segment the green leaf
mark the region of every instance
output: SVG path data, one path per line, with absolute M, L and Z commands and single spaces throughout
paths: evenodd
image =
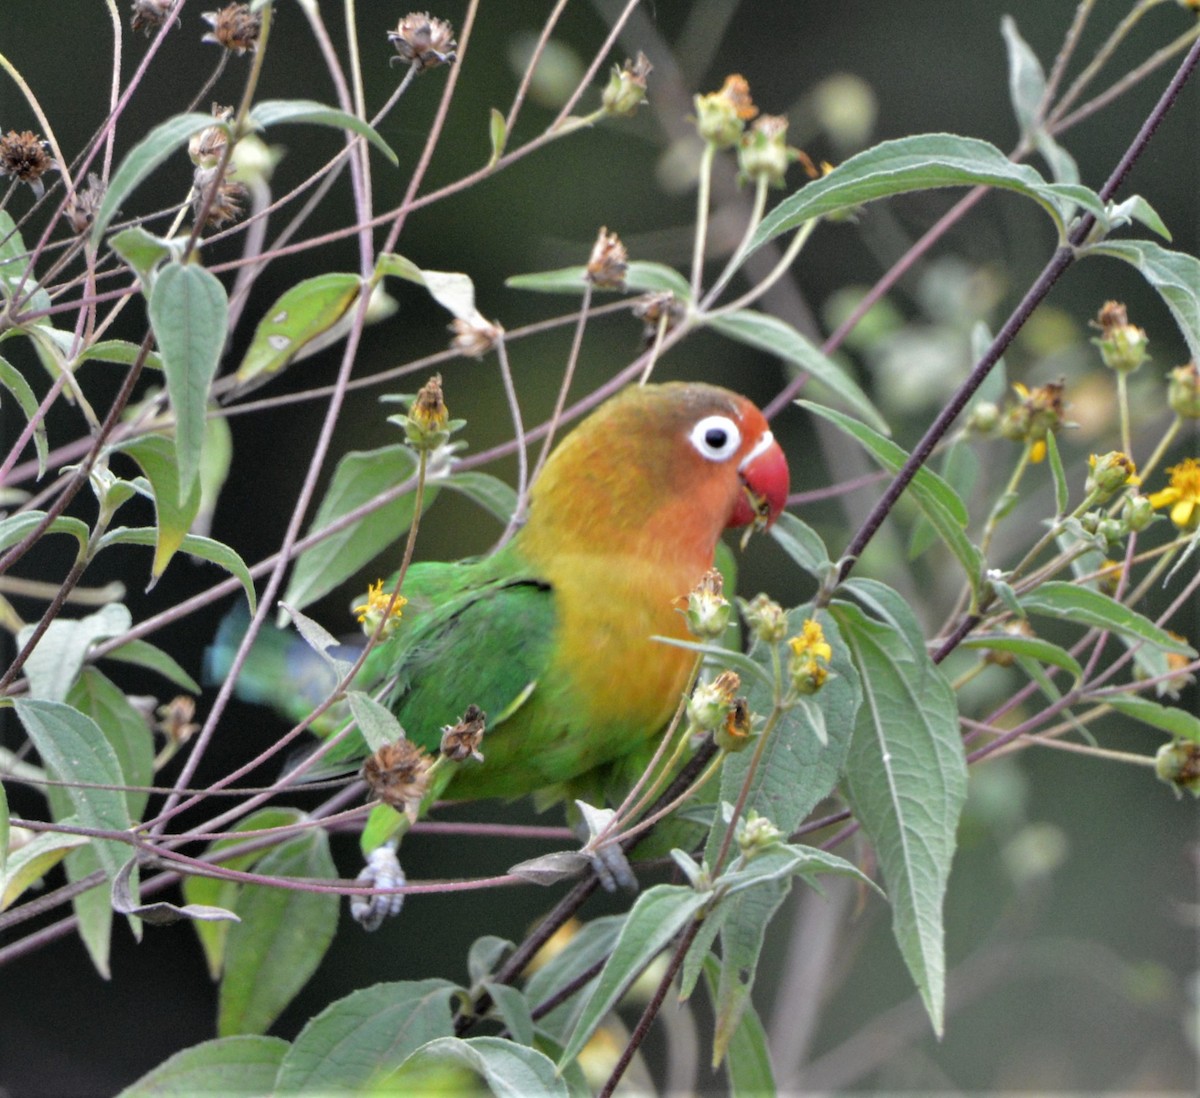
M 625 281 L 626 289 L 635 292 L 671 292 L 682 302 L 690 299 L 691 291 L 687 280 L 675 269 L 662 264 L 643 261 L 633 261 L 628 264 Z M 581 265 L 550 271 L 511 276 L 505 280 L 505 285 L 512 288 L 551 293 L 582 293 L 586 286 L 587 266 Z
M 21 373 L 4 358 L 0 356 L 0 383 L 12 394 L 28 422 L 34 422 L 38 412 L 39 402 L 32 389 Z M 33 439 L 38 462 L 38 474 L 39 480 L 44 474 L 48 451 L 47 435 L 44 420 L 38 420 L 33 433 Z
M 380 748 L 405 738 L 404 730 L 395 716 L 390 710 L 361 691 L 352 690 L 347 692 L 346 697 L 358 728 L 371 751 L 375 752 Z
M 169 240 L 153 235 L 140 226 L 131 226 L 113 235 L 109 242 L 110 246 L 131 268 L 138 276 L 148 297 L 154 286 L 156 270 L 160 265 L 173 259 L 182 261 L 185 242 L 178 240 Z
M 238 882 L 215 877 L 190 875 L 183 878 L 182 889 L 185 900 L 192 905 L 233 909 L 243 886 Z M 214 981 L 219 980 L 222 972 L 229 927 L 229 922 L 196 922 L 194 926 L 205 955 L 210 975 Z M 231 830 L 238 833 L 248 833 L 293 825 L 303 820 L 303 814 L 292 808 L 264 808 L 242 819 Z M 270 851 L 270 847 L 260 848 L 236 855 L 217 857 L 222 852 L 243 843 L 245 839 L 234 837 L 213 842 L 206 851 L 225 868 L 242 871 L 249 870 Z M 280 844 L 287 839 L 279 838 Z
M 160 648 L 140 639 L 133 639 L 106 653 L 106 658 L 152 670 L 187 692 L 197 694 L 201 693 L 201 687 L 179 664 L 174 658 Z
M 273 125 L 289 123 L 310 123 L 348 130 L 364 138 L 381 151 L 393 166 L 398 166 L 398 157 L 377 131 L 364 121 L 351 114 L 314 101 L 298 100 L 268 100 L 255 104 L 250 113 L 250 123 L 257 127 L 268 128 Z
M 0 296 L 9 301 L 29 295 L 23 309 L 40 312 L 50 307 L 51 301 L 46 289 L 36 285 L 36 277 L 30 269 L 30 255 L 11 215 L 5 210 L 0 209 Z
M 26 662 L 24 669 L 30 683 L 32 697 L 59 702 L 63 701 L 79 673 L 89 648 L 98 641 L 119 635 L 130 629 L 132 618 L 127 608 L 114 602 L 81 619 L 58 618 L 51 623 Z M 23 647 L 36 628 L 31 625 L 21 629 L 17 636 L 18 647 Z
M 290 579 L 284 601 L 301 610 L 358 571 L 380 553 L 403 538 L 412 522 L 414 497 L 406 493 L 304 552 L 299 559 Z M 325 496 L 313 520 L 309 533 L 317 532 L 340 517 L 414 476 L 418 460 L 407 446 L 398 444 L 376 450 L 350 452 L 341 459 Z M 435 484 L 427 484 L 424 496 L 426 504 L 431 503 L 438 489 Z
M 747 1003 L 738 1023 L 727 1044 L 725 1065 L 733 1098 L 756 1098 L 777 1093 L 766 1035 L 759 1017 L 752 1004 Z M 704 971 L 712 999 L 716 999 L 718 963 L 714 957 L 705 960 Z
M 243 383 L 261 375 L 276 373 L 298 356 L 304 357 L 328 345 L 345 334 L 340 323 L 347 316 L 363 287 L 362 280 L 355 274 L 331 272 L 301 281 L 286 291 L 266 311 L 258 324 L 236 375 L 238 381 Z
M 1056 515 L 1065 515 L 1069 505 L 1069 489 L 1058 445 L 1053 432 L 1048 432 L 1045 439 L 1050 467 L 1054 483 L 1056 507 Z
M 562 950 L 529 977 L 525 986 L 527 1000 L 536 1007 L 560 989 L 574 981 L 611 954 L 625 923 L 625 915 L 612 915 L 590 920 L 571 938 L 569 948 Z M 597 975 L 570 1001 L 561 1004 L 538 1021 L 539 1028 L 561 1043 L 566 1040 L 579 1009 L 599 980 Z
M 222 567 L 241 582 L 252 615 L 257 604 L 253 578 L 245 563 L 237 552 L 223 543 L 198 535 L 188 534 L 179 541 L 177 547 L 192 556 L 198 557 Z M 114 544 L 128 544 L 148 546 L 157 546 L 161 540 L 161 531 L 151 528 L 130 528 L 120 527 L 105 533 L 98 546 L 105 548 Z
M 1195 658 L 1197 652 L 1184 641 L 1180 641 L 1142 615 L 1099 591 L 1062 581 L 1050 581 L 1020 596 L 1021 607 L 1028 613 L 1068 620 L 1080 625 L 1111 631 L 1126 637 L 1143 641 L 1164 651 Z
M 83 846 L 91 841 L 84 836 L 44 832 L 37 835 L 8 856 L 5 864 L 0 865 L 0 911 L 6 910 L 28 889 L 39 881 L 73 849 Z M 8 818 L 6 810 L 4 816 L 6 830 Z M 62 820 L 61 823 L 78 822 Z M 7 851 L 7 838 L 4 846 Z
M 156 583 L 174 554 L 178 551 L 199 508 L 201 488 L 195 478 L 187 498 L 181 497 L 176 449 L 171 441 L 159 435 L 147 435 L 117 445 L 114 450 L 128 454 L 139 466 L 148 481 L 156 513 L 155 552 L 151 570 L 151 587 Z M 104 537 L 103 545 L 115 540 L 114 531 Z
M 1173 237 L 1159 215 L 1144 197 L 1135 194 L 1120 203 L 1111 205 L 1107 211 L 1107 218 L 1111 226 L 1115 227 L 1133 222 L 1138 222 L 1165 239 L 1169 243 Z
M 1150 699 L 1127 693 L 1107 693 L 1099 695 L 1093 695 L 1091 699 L 1104 702 L 1120 713 L 1180 738 L 1200 744 L 1200 717 L 1179 707 L 1163 705 Z
M 770 531 L 772 537 L 799 566 L 815 578 L 822 579 L 830 562 L 827 549 L 819 534 L 795 515 L 785 511 L 780 514 Z
M 514 1041 L 521 1045 L 534 1045 L 534 1025 L 531 1015 L 530 1005 L 521 991 L 511 986 L 488 980 L 483 982 L 483 988 L 491 997 L 493 1004 L 493 1012 L 497 1020 L 503 1024 Z
M 560 1068 L 575 1058 L 590 1039 L 605 1017 L 637 977 L 704 906 L 709 897 L 685 886 L 658 885 L 640 894 L 621 931 L 614 949 L 582 1009 L 578 1023 L 559 1061 Z
M 1040 61 L 1018 31 L 1015 19 L 1005 14 L 1001 19 L 1001 29 L 1008 55 L 1008 70 L 1010 98 L 1022 135 L 1029 138 L 1040 126 L 1041 122 L 1038 112 L 1043 100 L 1046 88 L 1045 75 Z
M 981 552 L 968 538 L 965 531 L 969 516 L 966 506 L 951 485 L 926 466 L 922 466 L 905 489 L 963 568 L 972 590 L 977 589 L 984 569 L 984 561 Z M 859 441 L 878 464 L 894 473 L 898 472 L 908 457 L 903 449 L 865 425 L 837 411 L 806 401 L 797 401 L 800 405 L 831 421 Z
M 42 511 L 27 511 L 0 519 L 0 552 L 19 542 L 43 521 L 46 513 Z M 86 549 L 89 538 L 89 529 L 81 520 L 67 516 L 59 516 L 54 519 L 47 528 L 47 533 L 66 533 L 74 536 L 82 549 Z
M 422 1093 L 425 1087 L 406 1085 L 406 1080 L 420 1080 L 431 1066 L 463 1066 L 482 1077 L 491 1093 L 499 1098 L 568 1098 L 566 1082 L 558 1076 L 553 1061 L 535 1049 L 496 1037 L 479 1037 L 466 1040 L 448 1036 L 435 1039 L 415 1052 L 398 1072 L 383 1082 L 383 1089 L 395 1093 Z
M 855 815 L 875 847 L 893 909 L 893 932 L 937 1034 L 943 1031 L 945 979 L 943 901 L 956 841 L 956 829 L 966 794 L 966 769 L 954 693 L 924 650 L 917 651 L 893 627 L 868 619 L 856 605 L 838 602 L 832 609 L 860 673 L 864 700 L 855 725 L 846 766 L 845 790 Z
M 226 946 L 224 972 L 219 991 L 218 1031 L 221 1036 L 265 1031 L 300 990 L 318 966 L 332 940 L 337 925 L 338 897 L 330 893 L 316 893 L 250 884 L 242 889 L 234 909 L 242 922 L 229 928 Z M 331 880 L 338 875 L 328 850 L 328 835 L 316 828 L 277 847 L 256 863 L 259 874 Z
M 1121 259 L 1136 267 L 1147 281 L 1161 296 L 1180 328 L 1193 359 L 1200 360 L 1200 260 L 1191 255 L 1166 249 L 1153 242 L 1141 240 L 1120 240 L 1094 245 L 1087 250 L 1092 253 Z
M 475 290 L 471 277 L 459 272 L 448 272 L 422 269 L 405 257 L 392 253 L 386 253 L 380 257 L 377 268 L 380 273 L 404 279 L 426 288 L 435 301 L 457 318 L 469 319 L 478 316 L 475 300 Z
M 492 475 L 476 471 L 452 472 L 439 480 L 438 483 L 461 493 L 505 524 L 510 520 L 517 506 L 517 493 L 509 484 Z
M 55 778 L 67 784 L 65 794 L 74 807 L 77 819 L 82 826 L 101 830 L 124 831 L 130 827 L 131 821 L 123 792 L 101 787 L 126 785 L 117 754 L 102 731 L 90 717 L 61 702 L 19 697 L 12 701 L 21 722 L 47 768 Z M 93 840 L 103 867 L 111 880 L 123 864 L 128 848 L 127 844 L 114 840 Z
M 489 135 L 491 147 L 491 153 L 488 163 L 488 167 L 494 166 L 503 154 L 507 139 L 507 128 L 504 114 L 495 108 L 491 108 L 489 119 Z
M 883 435 L 890 434 L 890 428 L 860 387 L 841 366 L 826 356 L 794 327 L 779 318 L 747 309 L 706 318 L 705 323 L 728 337 L 744 344 L 778 356 L 798 369 L 809 374 Z
M 124 792 L 129 819 L 140 820 L 149 795 L 146 790 L 133 788 L 152 785 L 154 774 L 154 751 L 152 734 L 142 713 L 135 709 L 123 692 L 98 670 L 89 667 L 85 669 L 67 697 L 67 702 L 96 723 L 113 749 L 126 785 L 132 787 Z
M 330 1005 L 308 1021 L 283 1059 L 275 1085 L 274 1094 L 310 1094 L 340 1092 L 372 1093 L 372 1084 L 400 1066 L 411 1054 L 430 1041 L 453 1033 L 451 1002 L 460 989 L 442 978 L 381 984 L 355 991 Z
M 979 460 L 975 449 L 960 435 L 950 445 L 943 457 L 940 474 L 961 499 L 969 499 L 972 495 L 979 471 Z M 909 560 L 916 560 L 933 544 L 938 541 L 937 531 L 922 514 L 914 525 L 909 545 Z
M 175 441 L 177 456 L 177 505 L 184 506 L 197 487 L 210 390 L 224 346 L 228 323 L 228 301 L 223 285 L 212 273 L 197 265 L 170 263 L 159 272 L 149 296 L 148 310 L 150 321 L 162 357 L 170 404 L 175 416 Z
M 977 139 L 937 133 L 911 136 L 879 144 L 848 159 L 821 178 L 806 184 L 796 193 L 783 200 L 763 219 L 751 242 L 751 250 L 817 217 L 848 212 L 866 202 L 913 191 L 947 187 L 983 185 L 1013 191 L 1037 201 L 1055 220 L 1061 233 L 1063 225 L 1062 196 L 1033 168 L 1010 161 L 997 147 Z
M 283 1039 L 263 1036 L 236 1036 L 207 1041 L 175 1054 L 120 1093 L 119 1098 L 190 1098 L 202 1094 L 219 1094 L 233 1098 L 253 1098 L 272 1092 L 277 1072 L 290 1046 Z
M 108 340 L 96 343 L 82 351 L 75 360 L 78 366 L 88 361 L 98 361 L 126 365 L 130 365 L 143 353 L 140 345 L 121 340 Z M 147 353 L 144 358 L 144 366 L 149 369 L 162 370 L 161 356 L 152 351 Z
M 1005 634 L 973 634 L 962 641 L 962 647 L 1010 653 L 1063 669 L 1076 680 L 1082 679 L 1082 668 L 1077 661 L 1069 652 L 1057 645 L 1039 638 Z
M 811 879 L 822 873 L 852 876 L 869 884 L 869 880 L 852 864 L 839 857 L 806 847 L 781 843 L 762 852 L 740 867 L 735 866 L 717 880 L 718 887 L 729 890 L 719 903 L 715 914 L 720 916 L 721 961 L 715 1005 L 716 1023 L 713 1041 L 712 1065 L 719 1066 L 749 1004 L 768 925 L 790 890 L 795 876 Z M 706 923 L 714 914 L 707 913 Z
M 111 220 L 123 206 L 131 193 L 161 164 L 194 135 L 203 129 L 218 124 L 211 114 L 192 112 L 175 116 L 156 126 L 128 153 L 110 180 L 92 225 L 91 240 L 93 247 L 98 247 Z

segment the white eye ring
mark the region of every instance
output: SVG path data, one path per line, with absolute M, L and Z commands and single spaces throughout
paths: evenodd
M 691 430 L 689 437 L 692 444 L 705 459 L 715 462 L 728 460 L 737 452 L 741 444 L 741 432 L 735 421 L 727 416 L 721 415 L 711 415 L 705 417 L 695 424 Z

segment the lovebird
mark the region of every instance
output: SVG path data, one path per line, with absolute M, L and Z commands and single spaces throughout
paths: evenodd
M 508 542 L 488 556 L 455 562 L 413 562 L 401 588 L 407 601 L 391 635 L 375 647 L 354 686 L 374 693 L 398 718 L 410 742 L 437 753 L 446 727 L 481 714 L 486 730 L 473 758 L 456 765 L 442 794 L 452 801 L 537 794 L 540 804 L 597 791 L 624 761 L 648 754 L 647 744 L 669 723 L 686 689 L 696 656 L 652 637 L 691 639 L 680 605 L 713 564 L 718 541 L 726 529 L 773 522 L 787 501 L 789 466 L 761 411 L 745 397 L 705 383 L 665 383 L 629 387 L 602 405 L 558 443 L 530 490 L 526 519 Z M 238 696 L 292 714 L 305 704 L 303 678 L 320 661 L 304 658 L 304 643 L 291 633 L 263 631 L 237 683 Z M 241 635 L 237 628 L 223 629 L 207 657 L 206 678 L 220 680 Z M 359 879 L 383 885 L 404 880 L 383 849 L 378 865 Z M 394 896 L 354 910 L 363 925 L 378 925 Z M 355 731 L 356 747 L 338 752 L 362 760 L 368 748 Z

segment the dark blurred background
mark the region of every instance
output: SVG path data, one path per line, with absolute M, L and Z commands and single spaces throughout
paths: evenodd
M 1146 772 L 1043 750 L 978 767 L 947 907 L 951 996 L 945 1040 L 934 1042 L 893 944 L 884 905 L 834 885 L 827 901 L 805 897 L 774 929 L 755 996 L 781 1057 L 780 1087 L 838 1090 L 1190 1091 L 1196 1086 L 1196 813 Z M 762 110 L 791 118 L 790 139 L 817 160 L 837 161 L 876 141 L 933 130 L 976 136 L 1009 150 L 1016 142 L 999 21 L 1006 10 L 1048 66 L 1077 5 L 1071 0 L 996 5 L 979 0 L 698 0 L 688 3 L 646 3 L 602 70 L 642 48 L 654 64 L 648 105 L 634 121 L 607 122 L 524 159 L 505 173 L 411 215 L 397 249 L 422 267 L 469 272 L 483 313 L 509 328 L 570 311 L 572 301 L 505 289 L 507 276 L 583 262 L 600 225 L 619 231 L 633 256 L 687 267 L 694 207 L 689 97 L 742 72 Z M 77 939 L 65 938 L 0 970 L 0 1094 L 111 1094 L 180 1048 L 214 1036 L 215 994 L 190 927 L 149 928 L 140 946 L 116 925 L 112 982 L 98 979 Z M 846 361 L 910 444 L 969 367 L 969 331 L 978 320 L 997 328 L 1054 249 L 1052 226 L 1029 202 L 991 195 L 906 277 Z M 1035 383 L 1066 375 L 1078 432 L 1063 443 L 1070 461 L 1117 445 L 1109 385 L 1091 354 L 1086 323 L 1106 298 L 1121 298 L 1150 336 L 1154 364 L 1135 379 L 1136 411 L 1149 439 L 1161 417 L 1161 371 L 1188 358 L 1167 310 L 1129 268 L 1098 260 L 1071 269 L 1006 358 L 1009 376 Z M 441 975 L 465 981 L 465 949 L 482 932 L 518 939 L 553 897 L 533 888 L 410 900 L 401 919 L 371 937 L 346 921 L 317 975 L 271 1031 L 286 1038 L 330 1001 L 371 982 Z M 69 157 L 104 118 L 111 68 L 111 29 L 104 4 L 0 2 L 0 50 L 31 84 Z M 870 207 L 855 223 L 822 227 L 765 306 L 821 339 L 860 293 L 958 196 L 936 191 Z M 253 563 L 278 546 L 325 409 L 315 400 L 232 419 L 236 462 L 212 530 Z M 488 111 L 508 108 L 523 61 L 551 5 L 483 3 L 425 193 L 486 163 Z M 1143 193 L 1172 228 L 1175 249 L 1196 253 L 1200 89 L 1192 82 L 1131 175 L 1123 193 Z M 200 44 L 202 3 L 190 3 L 121 124 L 118 157 L 150 126 L 183 108 L 214 66 L 217 46 Z M 596 48 L 618 3 L 569 4 L 512 144 L 540 133 Z M 1101 185 L 1169 78 L 1169 65 L 1063 138 L 1088 186 Z M 356 377 L 444 348 L 446 315 L 413 287 L 389 282 L 399 312 L 365 332 Z M 766 403 L 787 376 L 779 361 L 703 335 L 667 355 L 658 375 L 724 382 Z M 403 170 L 372 158 L 377 210 L 392 208 L 402 195 L 447 77 L 443 69 L 422 76 L 381 127 Z M 336 99 L 298 7 L 285 2 L 278 9 L 260 97 Z M 442 368 L 449 403 L 475 452 L 512 436 L 495 361 L 458 361 Z M 404 844 L 410 879 L 495 872 L 541 849 L 417 834 Z M 799 491 L 813 490 L 867 468 L 861 456 L 788 410 L 777 421 Z M 358 267 L 352 239 L 272 265 L 257 282 L 227 359 L 232 368 L 262 311 L 301 276 Z M 565 327 L 510 348 L 526 422 L 539 423 L 552 407 L 571 332 Z M 120 555 L 100 557 L 87 582 L 122 579 L 136 621 L 213 584 L 217 571 L 178 559 L 149 594 Z M 444 494 L 421 529 L 421 556 L 453 558 L 486 549 L 499 529 L 476 509 Z M 954 595 L 929 564 L 893 568 L 906 545 L 884 532 L 863 567 L 899 584 L 933 629 Z M 625 315 L 589 326 L 574 393 L 591 390 L 639 353 L 640 326 Z M 358 3 L 368 103 L 380 105 L 401 78 L 385 36 L 405 9 L 368 0 Z M 204 772 L 210 780 L 276 737 L 283 726 L 261 711 L 234 707 Z M 333 130 L 282 126 L 266 137 L 285 151 L 272 186 L 282 194 L 339 147 Z M 768 539 L 756 539 L 744 557 L 741 587 L 794 603 L 811 593 Z M 334 453 L 396 441 L 373 389 L 352 396 L 339 424 Z M 1194 16 L 1169 1 L 1144 19 L 1111 69 L 1117 75 L 1184 31 Z M 211 607 L 155 638 L 193 671 L 226 606 Z M 804 512 L 838 551 L 879 488 Z M 718 180 L 713 247 L 735 243 L 749 199 L 723 170 Z M 133 199 L 137 212 L 160 208 L 186 192 L 191 168 L 176 156 Z M 301 364 L 262 393 L 298 391 L 334 378 L 337 347 Z M 374 570 L 321 601 L 311 612 L 336 630 Z M 1077 57 L 1086 59 L 1131 3 L 1100 0 Z M 38 128 L 24 100 L 0 73 L 0 129 Z M 307 227 L 312 234 L 350 222 L 350 192 L 341 186 Z M 1106 742 L 1145 754 L 1158 743 L 1146 728 L 1111 725 Z M 248 60 L 233 58 L 210 98 L 235 103 Z M 530 820 L 530 807 L 486 805 L 449 817 Z M 979 687 L 981 699 L 1002 700 L 1020 681 L 997 672 Z M 139 341 L 145 320 L 135 303 L 113 334 Z M 334 851 L 343 874 L 354 874 L 355 842 L 339 838 Z M 51 550 L 35 566 L 56 580 L 69 563 Z M 141 36 L 125 40 L 126 75 L 146 51 Z M 461 27 L 465 3 L 454 0 L 431 12 Z M 701 1052 L 697 1090 L 721 1089 Z M 64 412 L 50 427 L 74 438 L 80 423 Z M 135 693 L 163 688 L 129 674 L 118 680 Z M 212 249 L 209 263 L 237 255 L 237 239 Z M 340 42 L 341 5 L 321 5 Z M 0 422 L 6 441 L 21 427 L 9 413 Z M 1196 610 L 1179 631 L 1199 636 Z M 1172 453 L 1197 453 L 1195 433 Z

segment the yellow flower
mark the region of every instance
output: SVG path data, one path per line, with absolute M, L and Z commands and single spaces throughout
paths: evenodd
M 801 634 L 791 638 L 788 643 L 795 657 L 811 657 L 826 662 L 832 658 L 832 648 L 825 639 L 821 625 L 814 619 L 807 619 L 803 624 Z
M 1012 386 L 1020 401 L 1007 408 L 999 424 L 999 432 L 1005 438 L 1026 443 L 1029 448 L 1029 458 L 1032 463 L 1038 463 L 1044 460 L 1047 450 L 1045 438 L 1048 433 L 1056 432 L 1063 423 L 1064 413 L 1063 392 L 1064 386 L 1062 382 L 1047 383 L 1032 390 L 1019 381 Z
M 396 595 L 394 601 L 390 592 L 385 593 L 382 579 L 369 586 L 367 601 L 353 608 L 359 623 L 364 625 L 364 631 L 368 636 L 373 635 L 380 622 L 386 618 L 382 634 L 383 638 L 390 636 L 402 618 L 402 609 L 409 601 L 402 595 Z
M 1200 461 L 1190 457 L 1166 470 L 1170 475 L 1170 482 L 1167 487 L 1149 497 L 1151 505 L 1157 510 L 1169 505 L 1171 522 L 1182 530 L 1191 530 L 1200 526 Z
M 811 695 L 823 686 L 829 675 L 827 665 L 832 656 L 832 648 L 825 639 L 821 626 L 814 618 L 804 621 L 800 634 L 789 639 L 788 644 L 792 654 L 787 668 L 794 688 L 802 694 Z

